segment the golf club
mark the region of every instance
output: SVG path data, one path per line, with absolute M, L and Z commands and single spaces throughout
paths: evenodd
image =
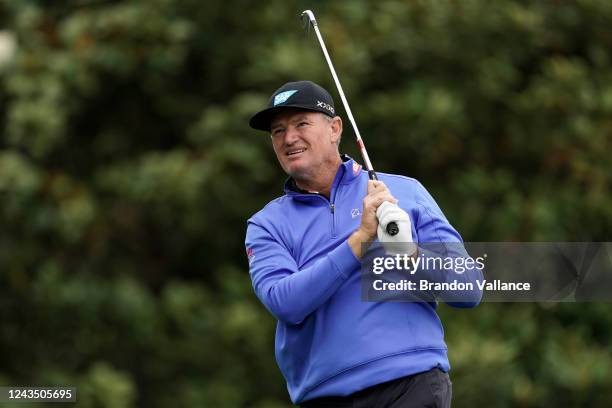
M 370 180 L 379 180 L 373 168 L 370 159 L 348 103 L 337 75 L 329 55 L 316 21 L 314 14 L 311 10 L 304 10 L 301 15 L 303 21 L 305 17 L 313 27 L 330 70 L 344 107 L 349 120 L 353 128 L 364 163 L 366 169 L 368 173 Z M 390 236 L 394 236 L 399 233 L 399 228 L 396 222 L 389 222 L 386 227 L 386 231 Z

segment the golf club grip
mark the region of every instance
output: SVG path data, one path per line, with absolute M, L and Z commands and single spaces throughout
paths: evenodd
M 396 222 L 391 222 L 387 224 L 386 231 L 390 236 L 394 236 L 398 234 L 399 232 L 399 228 Z

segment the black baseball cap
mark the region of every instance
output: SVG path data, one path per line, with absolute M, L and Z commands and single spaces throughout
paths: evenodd
M 270 131 L 270 126 L 272 118 L 280 111 L 286 108 L 295 108 L 310 111 L 321 112 L 333 118 L 335 114 L 334 102 L 330 94 L 322 87 L 311 81 L 298 81 L 286 83 L 274 92 L 269 101 L 267 108 L 257 113 L 250 118 L 249 125 L 254 129 L 266 131 Z

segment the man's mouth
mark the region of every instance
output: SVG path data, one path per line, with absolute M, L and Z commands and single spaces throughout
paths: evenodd
M 287 151 L 286 154 L 287 156 L 291 156 L 302 153 L 302 152 L 306 151 L 306 148 L 302 148 L 298 149 L 295 149 Z

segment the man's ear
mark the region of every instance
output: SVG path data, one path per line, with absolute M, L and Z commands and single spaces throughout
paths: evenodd
M 331 125 L 332 132 L 331 137 L 331 141 L 335 144 L 339 144 L 343 128 L 343 125 L 342 120 L 339 116 L 335 116 L 332 120 Z

